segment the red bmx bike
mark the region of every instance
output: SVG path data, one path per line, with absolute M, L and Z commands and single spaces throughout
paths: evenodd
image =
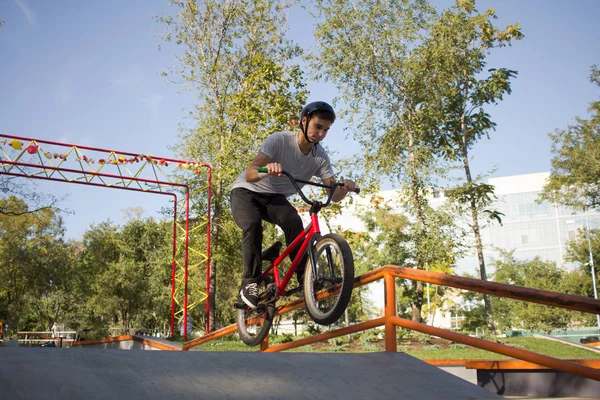
M 332 186 L 293 178 L 289 173 L 282 171 L 282 174 L 289 178 L 300 196 L 310 207 L 310 222 L 292 243 L 280 254 L 282 243 L 277 242 L 263 252 L 263 260 L 272 264 L 263 272 L 258 308 L 253 309 L 245 308 L 237 310 L 236 320 L 239 336 L 244 343 L 251 346 L 258 345 L 269 333 L 276 310 L 277 299 L 303 291 L 306 308 L 311 319 L 321 325 L 329 325 L 337 321 L 344 312 L 350 300 L 354 278 L 354 263 L 351 248 L 347 242 L 341 235 L 333 233 L 321 235 L 318 216 L 321 209 L 330 205 L 335 190 L 344 184 L 339 182 Z M 324 202 L 308 199 L 299 188 L 298 182 L 310 185 L 329 189 L 328 199 Z M 304 278 L 298 287 L 287 289 L 288 284 L 304 256 L 308 251 L 308 258 Z M 279 269 L 281 262 L 294 250 L 300 248 L 289 269 L 282 279 Z M 268 168 L 258 168 L 259 173 L 266 173 Z M 354 191 L 359 194 L 360 189 Z

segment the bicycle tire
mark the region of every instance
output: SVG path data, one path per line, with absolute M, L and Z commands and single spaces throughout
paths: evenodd
M 260 304 L 255 310 L 247 309 L 238 309 L 236 315 L 237 328 L 239 336 L 243 343 L 249 346 L 255 346 L 260 344 L 269 333 L 275 313 L 275 306 L 273 302 Z M 262 315 L 262 325 L 255 324 L 247 325 L 246 323 L 248 319 L 257 318 L 261 318 Z M 256 312 L 259 315 L 255 315 Z
M 313 321 L 321 325 L 330 325 L 336 322 L 343 314 L 350 300 L 354 282 L 354 263 L 351 248 L 345 239 L 339 234 L 331 233 L 320 238 L 314 246 L 314 253 L 317 265 L 313 266 L 310 257 L 304 278 L 304 295 L 307 312 Z M 335 294 L 326 299 L 317 299 L 316 294 L 323 290 L 333 289 L 339 283 L 340 287 L 339 296 Z

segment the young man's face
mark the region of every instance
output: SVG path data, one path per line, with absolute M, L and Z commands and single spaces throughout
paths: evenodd
M 323 140 L 327 134 L 333 122 L 328 120 L 322 119 L 317 116 L 312 116 L 309 121 L 309 125 L 306 131 L 308 137 L 311 142 L 317 143 Z M 305 116 L 302 121 L 304 126 L 306 126 L 307 117 Z

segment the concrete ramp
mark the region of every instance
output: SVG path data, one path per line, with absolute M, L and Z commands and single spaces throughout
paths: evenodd
M 195 351 L 189 352 L 167 351 L 123 351 L 107 349 L 3 348 L 0 353 L 0 397 L 8 399 L 144 399 L 345 399 L 389 399 L 400 398 L 404 400 L 457 399 L 499 399 L 500 397 L 426 363 L 402 353 L 333 354 L 329 353 L 250 353 L 231 352 L 225 353 Z

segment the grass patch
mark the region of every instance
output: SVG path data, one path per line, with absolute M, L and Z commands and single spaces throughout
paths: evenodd
M 517 337 L 513 338 L 504 338 L 500 341 L 504 344 L 510 345 L 538 353 L 558 358 L 589 358 L 596 359 L 600 358 L 600 353 L 589 350 L 582 349 L 577 347 L 549 340 L 527 337 Z
M 452 360 L 463 359 L 467 360 L 488 359 L 509 359 L 509 357 L 479 349 L 471 348 L 461 350 L 447 349 L 442 349 L 433 351 L 429 350 L 406 350 L 405 353 L 417 358 L 424 360 Z
M 521 337 L 517 338 L 499 338 L 497 341 L 503 344 L 545 355 L 561 359 L 596 359 L 600 358 L 600 354 L 573 346 L 548 340 L 528 337 Z M 509 359 L 510 357 L 503 355 L 471 347 L 454 344 L 447 348 L 439 349 L 430 349 L 426 347 L 418 349 L 412 349 L 406 346 L 404 351 L 411 356 L 421 359 L 438 359 L 442 360 L 455 359 L 465 359 L 469 360 L 480 359 Z
M 510 357 L 448 341 L 437 339 L 431 341 L 423 340 L 401 341 L 398 345 L 398 351 L 403 352 L 420 359 L 431 359 L 446 360 L 453 359 L 480 360 L 509 359 Z M 578 348 L 570 345 L 543 339 L 530 337 L 515 337 L 513 338 L 500 338 L 496 339 L 499 343 L 561 359 L 600 359 L 600 353 Z M 357 353 L 364 352 L 379 352 L 384 351 L 384 340 L 361 340 L 357 339 L 350 341 L 338 338 L 323 342 L 288 350 L 290 352 L 353 352 Z M 259 351 L 259 346 L 250 347 L 241 342 L 235 335 L 231 335 L 227 340 L 216 340 L 193 348 L 193 350 L 221 352 L 254 352 Z M 272 335 L 270 339 L 271 346 L 275 346 L 279 339 Z M 301 337 L 294 337 L 295 341 Z
M 216 340 L 218 341 L 213 341 L 194 347 L 193 350 L 209 351 L 216 352 L 255 352 L 259 350 L 259 346 L 253 346 L 253 347 L 245 345 L 242 341 L 236 341 L 228 340 L 222 341 Z

